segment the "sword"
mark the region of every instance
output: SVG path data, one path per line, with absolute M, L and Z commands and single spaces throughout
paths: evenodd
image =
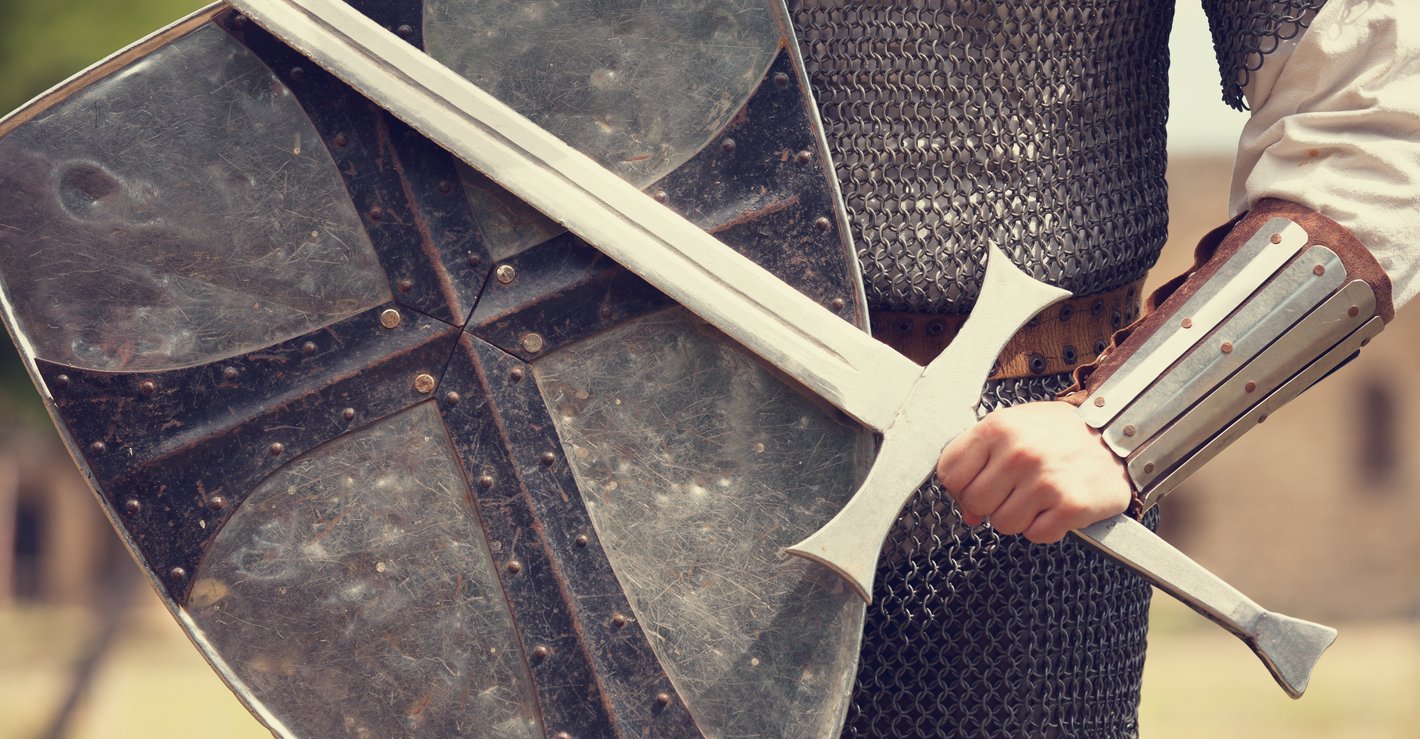
M 944 444 L 977 421 L 975 409 L 991 365 L 1007 340 L 1034 314 L 1069 294 L 1025 276 L 993 246 L 978 307 L 949 348 L 924 368 L 862 332 L 444 66 L 339 0 L 229 0 L 230 5 L 439 145 L 677 301 L 853 418 L 883 435 L 879 454 L 860 489 L 826 526 L 787 552 L 821 563 L 844 578 L 864 601 L 870 601 L 875 567 L 883 541 L 907 498 L 927 479 Z M 1249 644 L 1289 696 L 1300 697 L 1321 654 L 1335 639 L 1336 630 L 1267 611 L 1128 517 L 1118 516 L 1071 533 L 1127 566 Z

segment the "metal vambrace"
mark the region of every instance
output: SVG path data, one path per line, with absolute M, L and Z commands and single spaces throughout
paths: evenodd
M 1099 361 L 1076 371 L 1076 384 L 1060 397 L 1078 406 L 1086 424 L 1100 431 L 1107 446 L 1123 460 L 1137 495 L 1134 514 L 1153 506 L 1177 484 L 1253 426 L 1350 359 L 1393 318 L 1390 283 L 1380 265 L 1349 231 L 1319 213 L 1289 202 L 1268 199 L 1237 220 L 1211 232 L 1197 247 L 1193 269 L 1156 290 L 1148 299 L 1142 319 L 1117 333 Z

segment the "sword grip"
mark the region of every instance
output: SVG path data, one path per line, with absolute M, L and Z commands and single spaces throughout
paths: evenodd
M 1312 670 L 1324 651 L 1335 641 L 1336 629 L 1268 611 L 1133 519 L 1120 515 L 1072 532 L 1086 543 L 1134 570 L 1147 580 L 1244 641 L 1258 656 L 1281 687 L 1293 698 L 1299 698 L 1307 688 Z

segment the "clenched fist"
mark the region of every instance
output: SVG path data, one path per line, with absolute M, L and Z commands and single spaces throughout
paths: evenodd
M 993 528 L 1003 534 L 1021 534 L 1035 543 L 1055 543 L 1069 532 L 1127 510 L 1133 494 L 1123 464 L 1105 445 L 1099 434 L 1084 423 L 1073 406 L 1062 402 L 1036 402 L 994 411 L 946 445 L 937 463 L 937 478 L 955 499 L 967 523 L 975 526 L 988 517 Z

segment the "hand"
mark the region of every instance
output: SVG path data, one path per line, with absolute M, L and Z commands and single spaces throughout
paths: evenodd
M 937 465 L 937 478 L 956 500 L 966 522 L 974 527 L 988 517 L 993 528 L 1003 534 L 1022 534 L 1032 542 L 1045 544 L 1059 541 L 1070 531 L 1125 511 L 1132 499 L 1132 489 L 1122 462 L 1105 445 L 1099 434 L 1084 423 L 1073 406 L 1062 402 L 1036 402 L 994 411 L 945 446 Z

